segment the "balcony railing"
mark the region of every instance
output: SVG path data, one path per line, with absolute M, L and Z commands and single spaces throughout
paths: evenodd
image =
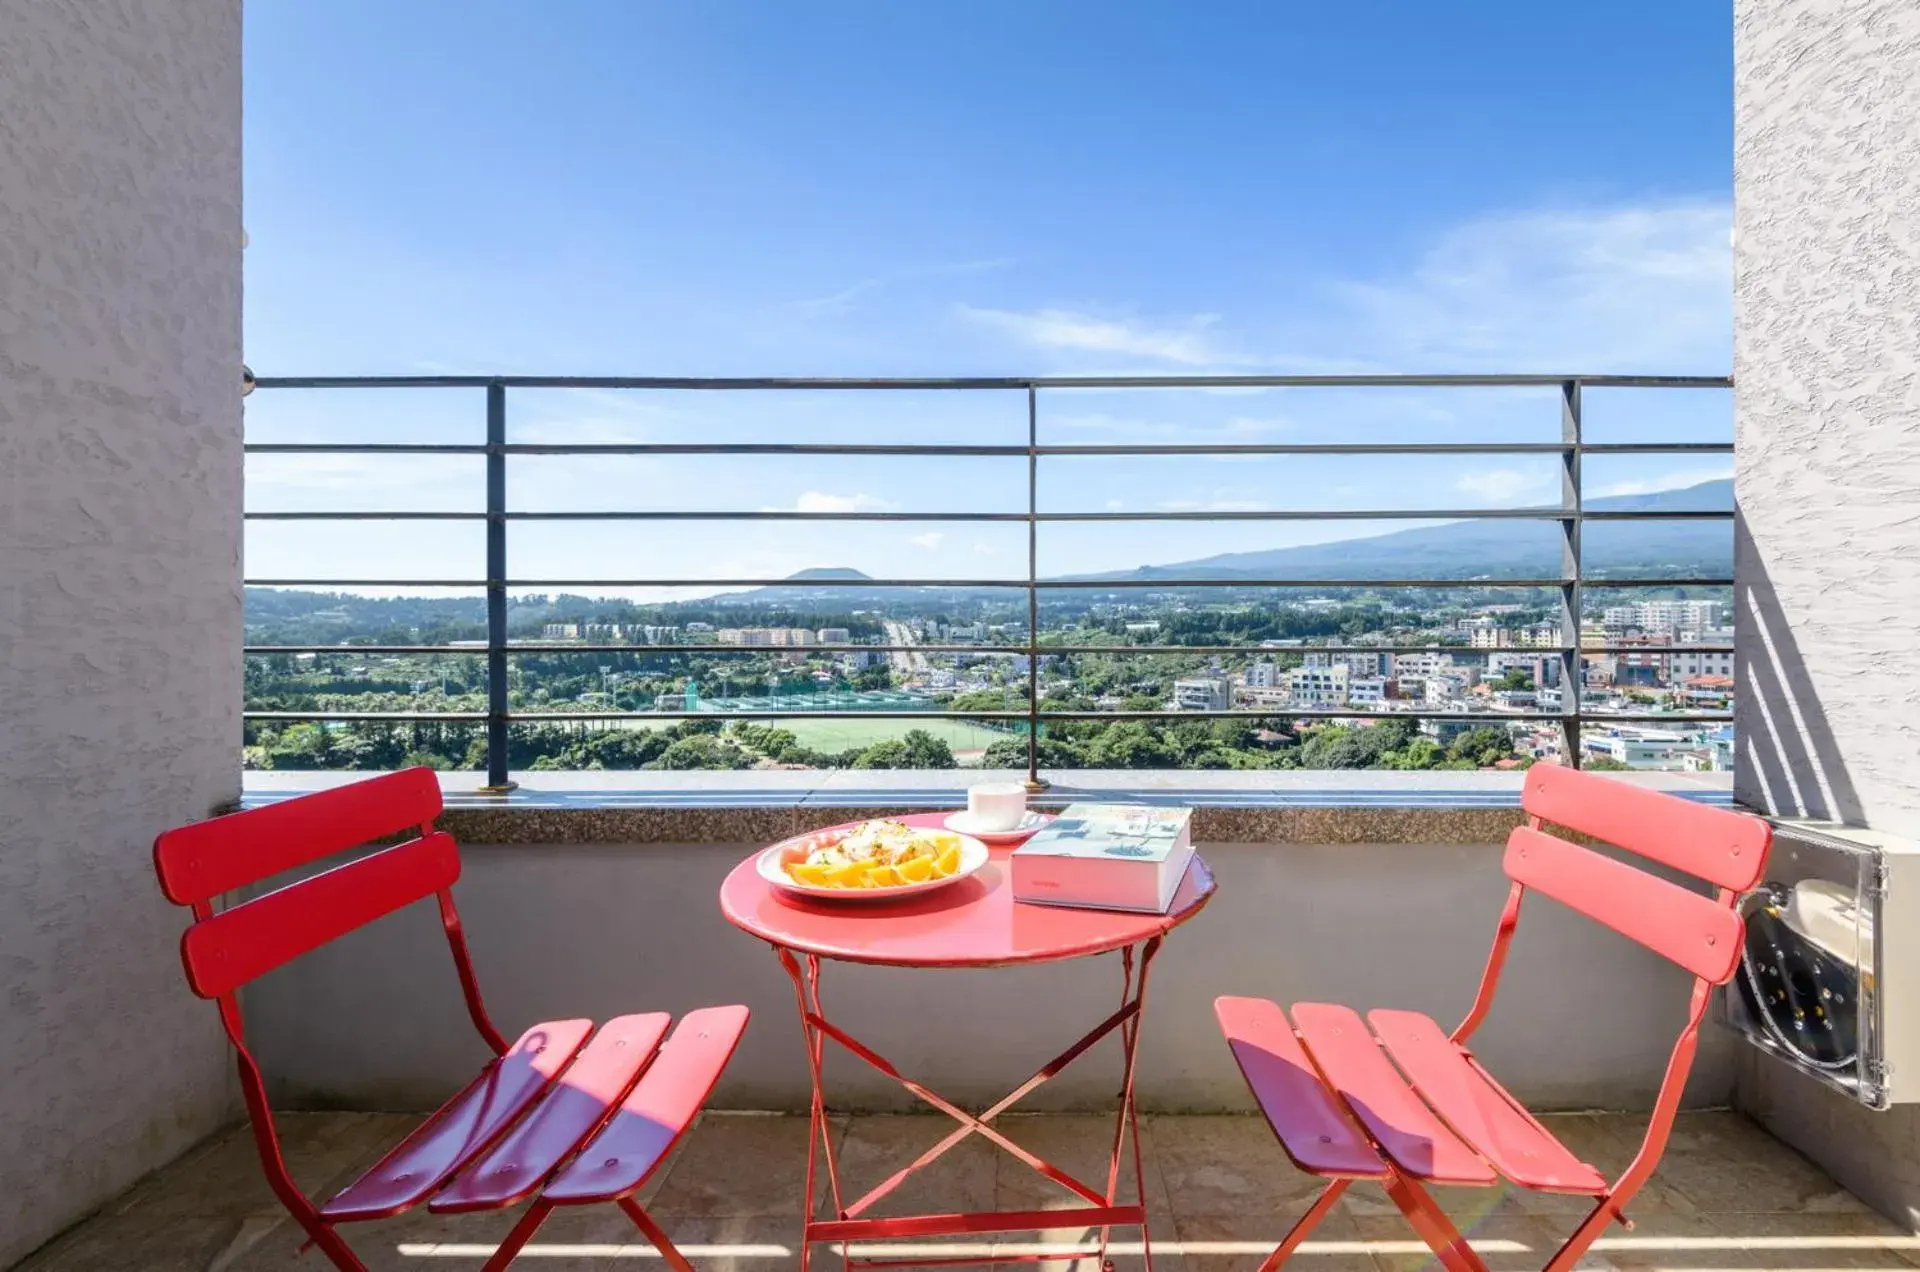
M 1681 724 L 1728 721 L 1728 712 L 1583 713 L 1582 653 L 1651 653 L 1648 645 L 1581 645 L 1584 592 L 1590 588 L 1731 586 L 1731 577 L 1586 577 L 1582 568 L 1581 528 L 1592 522 L 1732 520 L 1731 510 L 1594 510 L 1583 505 L 1582 460 L 1589 455 L 1731 455 L 1731 442 L 1590 442 L 1582 438 L 1583 389 L 1729 389 L 1730 378 L 1709 376 L 1391 375 L 1193 376 L 842 379 L 506 376 L 260 377 L 256 387 L 268 391 L 340 389 L 484 390 L 484 443 L 249 442 L 248 454 L 477 456 L 485 459 L 485 511 L 373 510 L 247 511 L 250 521 L 464 521 L 485 523 L 485 575 L 453 578 L 247 578 L 252 586 L 485 589 L 486 645 L 351 645 L 351 653 L 485 654 L 488 692 L 485 712 L 245 711 L 245 719 L 484 723 L 489 785 L 508 783 L 509 728 L 517 723 L 687 719 L 966 719 L 1011 723 L 1024 730 L 1029 780 L 1040 782 L 1039 741 L 1049 721 L 1151 719 L 1357 720 L 1370 717 L 1365 709 L 1285 707 L 1171 711 L 1049 711 L 1042 706 L 1039 669 L 1048 654 L 1250 654 L 1257 645 L 1063 645 L 1041 641 L 1041 596 L 1073 589 L 1168 591 L 1214 589 L 1555 589 L 1560 640 L 1552 645 L 1336 644 L 1289 648 L 1280 653 L 1525 653 L 1557 657 L 1562 691 L 1559 711 L 1395 710 L 1390 718 L 1557 722 L 1568 762 L 1579 764 L 1584 722 Z M 610 522 L 999 522 L 1025 525 L 1027 569 L 1014 578 L 805 579 L 804 587 L 1019 589 L 1026 596 L 1026 641 L 1015 644 L 810 645 L 808 652 L 943 653 L 1025 657 L 1026 711 L 796 711 L 771 703 L 765 711 L 518 711 L 509 705 L 509 659 L 526 654 L 713 654 L 715 644 L 647 645 L 508 641 L 509 589 L 774 587 L 794 585 L 793 578 L 519 577 L 509 572 L 511 525 L 539 521 Z M 1492 519 L 1557 523 L 1561 545 L 1561 569 L 1545 578 L 1251 578 L 1246 576 L 1085 579 L 1040 577 L 1040 526 L 1069 522 L 1460 521 Z M 509 460 L 535 456 L 888 456 L 1025 458 L 1025 511 L 523 510 L 508 505 Z M 1067 390 L 1287 389 L 1553 389 L 1560 405 L 1558 442 L 1040 444 L 1042 397 Z M 1545 507 L 1100 511 L 1041 511 L 1039 475 L 1042 462 L 1069 456 L 1489 456 L 1532 454 L 1558 458 L 1561 502 Z M 1025 397 L 1026 441 L 1009 445 L 771 442 L 509 442 L 508 392 L 517 389 L 662 390 L 741 393 L 779 391 L 1015 393 Z M 249 645 L 248 655 L 344 652 L 341 645 Z M 1732 646 L 1695 644 L 1688 653 L 1732 654 Z

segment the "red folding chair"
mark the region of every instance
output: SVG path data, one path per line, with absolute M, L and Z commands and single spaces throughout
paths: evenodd
M 1252 1093 L 1294 1165 L 1331 1181 L 1261 1267 L 1269 1272 L 1291 1255 L 1357 1179 L 1377 1181 L 1449 1272 L 1485 1272 L 1485 1265 L 1426 1189 L 1425 1184 L 1496 1187 L 1504 1179 L 1525 1188 L 1593 1197 L 1594 1208 L 1545 1266 L 1546 1272 L 1567 1272 L 1636 1193 L 1656 1166 L 1671 1130 L 1713 989 L 1733 977 L 1744 937 L 1738 897 L 1761 879 L 1772 831 L 1763 820 L 1556 766 L 1538 765 L 1528 771 L 1522 802 L 1530 823 L 1511 832 L 1503 862 L 1511 885 L 1478 993 L 1465 1019 L 1449 1036 L 1432 1018 L 1412 1011 L 1374 1010 L 1364 1020 L 1348 1006 L 1295 1003 L 1291 1021 L 1277 1004 L 1263 999 L 1222 997 L 1215 1012 Z M 1612 1184 L 1563 1145 L 1484 1069 L 1466 1044 L 1490 1008 L 1527 892 L 1540 892 L 1629 937 L 1694 974 L 1690 1011 L 1673 1050 L 1640 1151 Z M 1543 830 L 1548 823 L 1615 846 L 1710 884 L 1712 892 L 1690 889 Z
M 214 999 L 236 1054 L 242 1091 L 268 1183 L 310 1238 L 341 1270 L 366 1268 L 336 1230 L 340 1224 L 391 1217 L 426 1201 L 435 1213 L 496 1209 L 534 1200 L 485 1267 L 506 1268 L 556 1206 L 611 1202 L 620 1206 L 672 1267 L 688 1272 L 687 1261 L 633 1196 L 697 1115 L 745 1029 L 748 1009 L 736 1005 L 691 1011 L 671 1030 L 667 1013 L 621 1016 L 595 1030 L 587 1019 L 535 1023 L 510 1045 L 487 1016 L 450 890 L 461 870 L 455 842 L 431 826 L 443 807 L 435 773 L 416 768 L 165 832 L 155 843 L 155 863 L 165 897 L 192 909 L 195 921 L 182 936 L 182 954 L 189 986 L 199 997 Z M 355 1181 L 318 1207 L 294 1183 L 282 1158 L 260 1068 L 244 1042 L 238 991 L 245 983 L 372 921 L 428 897 L 435 898 L 472 1023 L 495 1057 L 471 1082 Z M 216 911 L 214 899 L 327 856 L 417 828 L 418 836 Z

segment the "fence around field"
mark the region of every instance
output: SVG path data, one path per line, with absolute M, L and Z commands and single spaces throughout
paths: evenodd
M 1725 390 L 1728 377 L 1464 375 L 1456 376 L 1226 376 L 853 379 L 481 376 L 260 377 L 256 388 L 275 394 L 304 390 L 405 389 L 423 393 L 462 390 L 484 393 L 483 442 L 248 442 L 249 455 L 472 456 L 484 461 L 485 510 L 247 510 L 249 521 L 484 522 L 485 571 L 464 577 L 364 579 L 296 577 L 247 578 L 247 585 L 281 587 L 471 588 L 486 593 L 485 645 L 249 645 L 247 654 L 402 653 L 484 656 L 488 705 L 480 712 L 246 711 L 246 720 L 338 720 L 484 724 L 490 786 L 508 785 L 509 730 L 514 724 L 675 719 L 978 720 L 1025 739 L 1029 779 L 1040 781 L 1039 742 L 1049 721 L 1151 719 L 1355 720 L 1369 717 L 1357 707 L 1069 711 L 1044 709 L 1039 682 L 1046 654 L 1246 654 L 1260 651 L 1246 645 L 1059 645 L 1041 640 L 1041 598 L 1075 589 L 1142 591 L 1549 588 L 1558 596 L 1559 640 L 1553 645 L 1325 644 L 1276 651 L 1288 654 L 1525 653 L 1558 659 L 1558 710 L 1396 710 L 1387 718 L 1556 723 L 1568 762 L 1578 765 L 1585 722 L 1693 724 L 1731 720 L 1725 710 L 1586 714 L 1580 694 L 1582 653 L 1648 653 L 1646 645 L 1581 645 L 1581 624 L 1586 590 L 1731 586 L 1731 577 L 1591 577 L 1582 562 L 1582 528 L 1600 522 L 1732 521 L 1731 509 L 1589 508 L 1583 496 L 1582 461 L 1596 455 L 1731 455 L 1731 442 L 1681 441 L 1589 442 L 1582 435 L 1583 390 Z M 810 644 L 805 653 L 1002 655 L 1024 659 L 1025 711 L 794 709 L 781 701 L 718 712 L 512 709 L 509 700 L 509 660 L 526 655 L 766 653 L 765 649 L 719 649 L 709 643 L 647 644 L 508 640 L 509 592 L 517 589 L 795 587 L 793 578 L 521 577 L 509 570 L 512 527 L 557 522 L 765 522 L 772 533 L 781 522 L 998 523 L 1024 527 L 1027 568 L 1014 578 L 806 578 L 807 589 L 1010 589 L 1026 598 L 1025 641 L 999 644 Z M 1041 527 L 1072 524 L 1300 521 L 1436 522 L 1505 520 L 1557 526 L 1561 567 L 1539 577 L 1189 577 L 1097 578 L 1041 577 Z M 1025 462 L 1025 507 L 996 511 L 905 511 L 878 508 L 772 509 L 666 509 L 514 508 L 508 499 L 510 467 L 534 457 L 671 456 L 742 460 L 748 456 L 989 457 Z M 1066 391 L 1339 389 L 1469 390 L 1549 389 L 1558 402 L 1558 441 L 1317 442 L 1159 441 L 1057 445 L 1041 443 L 1042 401 Z M 1546 506 L 1334 509 L 1243 507 L 1042 510 L 1041 466 L 1086 457 L 1208 457 L 1226 462 L 1296 456 L 1530 456 L 1550 457 L 1559 472 L 1560 500 Z M 514 390 L 572 390 L 720 393 L 998 393 L 1025 397 L 1024 443 L 509 441 L 509 396 Z M 1695 654 L 1731 654 L 1731 646 L 1690 645 Z

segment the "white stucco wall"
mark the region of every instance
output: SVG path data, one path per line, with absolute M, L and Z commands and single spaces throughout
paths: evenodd
M 240 683 L 240 0 L 6 0 L 0 12 L 0 1056 L 0 1267 L 225 1122 L 235 1112 L 223 1040 L 209 1011 L 185 993 L 176 953 L 181 914 L 158 897 L 149 857 L 152 836 L 169 825 L 201 816 L 237 793 Z
M 1737 540 L 1740 758 L 1736 790 L 1748 802 L 1782 812 L 1838 819 L 1920 838 L 1920 424 L 1920 6 L 1909 0 L 1739 0 L 1736 8 L 1735 321 Z
M 1735 300 L 1736 462 L 1740 753 L 1735 789 L 1746 801 L 1783 813 L 1839 819 L 1907 838 L 1920 838 L 1920 6 L 1909 0 L 1736 0 Z M 1871 1114 L 1758 1055 L 1742 1058 L 1741 1105 L 1870 1203 L 1909 1226 L 1920 1226 L 1920 1109 Z M 1886 992 L 1920 993 L 1913 983 Z
M 1170 936 L 1151 973 L 1138 1088 L 1147 1108 L 1176 1111 L 1250 1107 L 1244 1084 L 1211 1016 L 1216 995 L 1241 994 L 1423 1009 L 1451 1027 L 1469 1008 L 1507 889 L 1497 844 L 1204 844 L 1221 889 L 1203 912 Z M 719 1107 L 804 1109 L 808 1076 L 791 985 L 767 947 L 726 924 L 716 902 L 721 879 L 754 845 L 469 845 L 456 894 L 490 1012 L 510 1036 L 539 1019 L 746 1002 L 754 1020 L 715 1097 Z M 249 1036 L 279 1100 L 291 1107 L 430 1109 L 471 1077 L 488 1055 L 469 1026 L 435 910 L 424 903 L 355 933 L 257 982 L 246 995 Z M 1541 1108 L 1648 1109 L 1684 1014 L 1689 981 L 1676 967 L 1548 899 L 1529 901 L 1495 1011 L 1476 1039 L 1476 1052 L 1521 1096 Z M 828 1014 L 914 1075 L 984 1106 L 1117 1007 L 1121 985 L 1117 956 L 1042 967 L 974 972 L 828 966 L 822 984 Z M 1111 1042 L 1101 1063 L 1076 1065 L 1022 1107 L 1110 1108 L 1117 1075 Z M 845 1108 L 909 1107 L 899 1090 L 842 1055 L 832 1062 L 834 1099 Z M 1688 1094 L 1694 1104 L 1723 1104 L 1730 1095 L 1736 1041 L 1710 1028 Z

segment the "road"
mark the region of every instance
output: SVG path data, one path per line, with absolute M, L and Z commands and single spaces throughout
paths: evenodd
M 930 664 L 925 654 L 904 649 L 890 654 L 889 658 L 898 687 L 905 687 L 909 683 L 924 678 L 930 670 Z M 910 646 L 916 643 L 915 635 L 907 623 L 884 619 L 883 624 L 888 644 L 896 646 Z

